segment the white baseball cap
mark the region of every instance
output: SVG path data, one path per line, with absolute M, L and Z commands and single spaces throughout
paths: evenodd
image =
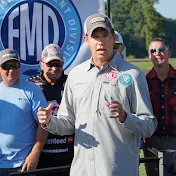
M 115 43 L 120 43 L 124 45 L 122 36 L 121 35 L 119 32 L 115 31 L 116 37 L 116 39 Z

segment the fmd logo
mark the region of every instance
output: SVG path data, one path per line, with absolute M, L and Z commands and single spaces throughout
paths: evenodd
M 70 0 L 66 0 L 30 0 L 26 1 L 8 0 L 7 1 L 3 0 L 4 1 L 0 1 L 0 19 L 1 29 L 0 33 L 1 37 L 0 49 L 9 48 L 13 48 L 18 51 L 19 55 L 20 55 L 23 68 L 23 71 L 28 70 L 32 67 L 38 66 L 38 64 L 41 58 L 41 53 L 44 46 L 50 43 L 54 43 L 59 45 L 62 49 L 65 62 L 64 68 L 67 68 L 72 62 L 75 58 L 78 52 L 81 43 L 82 35 L 82 31 L 81 22 L 78 14 L 76 9 Z

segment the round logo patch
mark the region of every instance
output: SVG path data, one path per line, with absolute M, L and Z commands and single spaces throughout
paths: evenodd
M 15 0 L 11 1 L 2 1 L 0 4 L 0 50 L 7 48 L 11 48 L 15 49 L 19 53 L 21 60 L 21 71 L 23 75 L 29 76 L 36 75 L 40 69 L 39 64 L 41 57 L 42 50 L 47 44 L 52 43 L 58 44 L 61 48 L 63 53 L 64 61 L 64 69 L 66 69 L 74 60 L 79 50 L 82 38 L 82 26 L 80 18 L 78 12 L 71 0 L 66 0 L 63 1 L 57 0 L 50 1 L 46 0 L 32 0 L 28 1 L 24 0 Z
M 122 74 L 119 78 L 119 82 L 123 85 L 127 85 L 131 84 L 132 80 L 132 78 L 130 74 L 126 73 L 127 74 Z

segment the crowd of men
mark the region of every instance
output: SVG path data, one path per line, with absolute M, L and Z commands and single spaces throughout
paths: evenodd
M 150 44 L 148 51 L 149 58 L 153 64 L 153 68 L 145 75 L 141 70 L 122 58 L 122 54 L 124 49 L 124 44 L 122 36 L 115 30 L 110 18 L 102 14 L 94 14 L 87 18 L 84 25 L 84 40 L 89 47 L 92 55 L 88 60 L 82 63 L 71 70 L 68 76 L 64 74 L 63 66 L 64 62 L 63 55 L 60 47 L 55 44 L 49 44 L 45 46 L 41 54 L 40 66 L 42 70 L 40 74 L 30 78 L 27 81 L 20 78 L 20 58 L 17 52 L 12 49 L 5 49 L 0 52 L 0 73 L 2 80 L 0 86 L 0 176 L 6 176 L 14 172 L 32 171 L 38 168 L 42 168 L 71 165 L 70 171 L 52 175 L 69 176 L 115 176 L 119 175 L 128 176 L 139 176 L 139 152 L 141 138 L 146 138 L 145 151 L 145 156 L 152 156 L 154 151 L 170 149 L 175 149 L 176 121 L 174 117 L 176 113 L 176 70 L 168 63 L 171 56 L 171 51 L 167 42 L 163 39 L 158 37 L 153 39 Z M 158 163 L 146 164 L 147 175 L 151 176 L 158 175 Z

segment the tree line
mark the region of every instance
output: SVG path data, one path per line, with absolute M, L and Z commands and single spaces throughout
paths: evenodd
M 124 43 L 127 49 L 127 57 L 144 58 L 148 56 L 147 50 L 150 42 L 153 38 L 157 37 L 161 37 L 167 40 L 172 51 L 172 57 L 176 57 L 176 50 L 174 50 L 176 45 L 176 20 L 170 19 L 164 17 L 159 13 L 158 13 L 154 7 L 154 3 L 159 3 L 159 0 L 111 0 L 110 9 L 111 18 L 114 24 L 115 29 L 123 35 Z M 106 13 L 107 11 L 107 4 L 106 6 Z

